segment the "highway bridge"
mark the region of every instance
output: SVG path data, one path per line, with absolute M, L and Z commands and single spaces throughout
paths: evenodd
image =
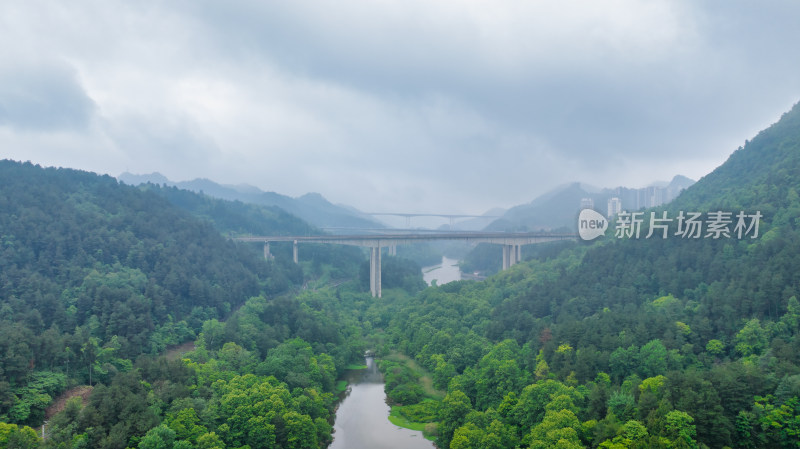
M 502 266 L 504 270 L 515 264 L 521 260 L 521 246 L 556 241 L 577 239 L 577 234 L 561 234 L 534 232 L 516 233 L 481 231 L 483 232 L 449 232 L 427 233 L 397 233 L 354 235 L 281 236 L 246 236 L 234 238 L 234 240 L 244 242 L 264 242 L 264 258 L 270 259 L 270 242 L 293 242 L 293 254 L 294 262 L 298 263 L 298 244 L 306 243 L 340 244 L 370 248 L 370 290 L 373 297 L 381 297 L 381 247 L 388 247 L 390 256 L 396 254 L 397 245 L 408 244 L 440 240 L 451 240 L 475 243 L 484 243 L 499 244 L 503 246 Z

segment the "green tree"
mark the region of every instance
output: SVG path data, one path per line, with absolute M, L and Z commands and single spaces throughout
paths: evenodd
M 517 362 L 520 355 L 520 348 L 514 340 L 504 340 L 493 347 L 491 351 L 481 359 L 478 365 L 478 375 L 476 381 L 476 408 L 483 410 L 490 406 L 494 407 L 498 406 L 507 392 L 517 391 L 524 385 L 525 377 Z
M 160 425 L 147 432 L 147 433 L 140 441 L 137 447 L 140 449 L 172 449 L 176 438 L 176 433 L 171 429 L 165 425 Z
M 549 379 L 526 386 L 522 391 L 511 413 L 511 422 L 519 427 L 523 435 L 526 434 L 531 427 L 542 421 L 546 411 L 546 407 L 556 398 L 563 396 L 569 399 L 564 403 L 569 405 L 565 407 L 570 409 L 574 412 L 577 411 L 572 404 L 581 401 L 583 397 L 574 387 L 569 387 L 555 380 Z
M 633 395 L 626 392 L 621 391 L 612 393 L 608 401 L 608 409 L 622 422 L 630 420 L 634 418 L 637 412 Z
M 713 339 L 708 341 L 706 345 L 706 351 L 710 354 L 714 356 L 719 357 L 723 352 L 725 347 L 723 342 L 717 339 Z
M 277 426 L 272 422 L 276 421 L 277 416 L 271 415 L 266 416 L 252 415 L 253 411 L 242 410 L 240 417 L 244 423 L 241 427 L 243 433 L 242 437 L 247 446 L 258 448 L 277 448 L 278 432 Z
M 318 447 L 317 434 L 317 430 L 311 418 L 307 415 L 302 415 L 294 411 L 290 411 L 282 416 L 285 423 L 287 434 L 287 449 L 314 449 Z
M 766 438 L 768 444 L 774 447 L 793 447 L 795 448 L 800 446 L 800 399 L 795 396 L 782 403 L 777 402 L 775 396 L 769 395 L 765 397 L 757 396 L 753 409 L 755 415 Z
M 665 425 L 665 432 L 668 438 L 672 439 L 673 445 L 676 449 L 685 449 L 683 448 L 693 449 L 697 448 L 697 444 L 695 440 L 696 432 L 694 424 L 694 419 L 687 413 L 682 411 L 674 410 L 666 414 Z
M 252 358 L 249 352 L 245 349 L 233 342 L 226 342 L 218 352 L 218 359 L 224 362 L 228 365 L 230 370 L 239 372 L 244 371 L 244 369 L 248 364 L 252 362 Z
M 225 325 L 216 319 L 210 319 L 212 320 L 205 321 L 202 326 L 202 332 L 199 338 L 198 344 L 202 347 L 209 350 L 216 350 L 222 347 L 225 342 L 224 331 Z
M 640 370 L 641 374 L 645 377 L 651 377 L 663 374 L 667 368 L 667 349 L 660 340 L 656 339 L 649 342 L 642 347 L 639 354 Z
M 618 435 L 611 440 L 607 440 L 599 444 L 599 448 L 610 449 L 647 449 L 651 446 L 649 444 L 650 436 L 648 430 L 643 424 L 635 420 L 630 420 L 621 427 Z
M 437 446 L 442 447 L 449 447 L 451 441 L 456 430 L 464 424 L 466 416 L 473 410 L 468 397 L 464 393 L 459 390 L 455 390 L 448 393 L 443 400 L 438 412 L 439 428 L 439 435 L 437 438 Z
M 236 376 L 228 382 L 220 381 L 215 382 L 214 387 L 218 403 L 218 414 L 225 422 L 217 428 L 226 445 L 237 447 L 248 443 L 253 447 L 272 447 L 276 441 L 276 427 L 272 421 L 277 417 L 283 416 L 287 411 L 287 404 L 291 399 L 290 392 L 273 377 L 266 378 L 249 374 L 242 376 Z
M 483 442 L 486 436 L 485 432 L 473 423 L 468 423 L 455 430 L 454 434 L 449 447 L 452 449 L 485 449 Z
M 42 441 L 33 429 L 27 426 L 19 426 L 15 424 L 9 424 L 0 422 L 0 447 L 10 449 L 27 449 L 39 447 Z
M 435 354 L 430 357 L 430 362 L 433 366 L 433 378 L 434 388 L 444 390 L 447 388 L 447 384 L 452 377 L 456 375 L 455 367 L 451 364 L 445 361 L 443 354 Z
M 529 434 L 523 439 L 523 443 L 528 443 L 530 449 L 547 449 L 556 447 L 563 449 L 582 449 L 583 445 L 581 443 L 576 429 L 581 429 L 581 425 L 574 413 L 569 410 L 548 410 L 540 423 L 533 427 Z
M 209 432 L 199 436 L 196 441 L 196 449 L 225 449 L 224 443 L 220 437 L 213 432 Z
M 744 327 L 737 333 L 734 339 L 735 348 L 738 353 L 745 357 L 752 355 L 759 355 L 767 347 L 767 333 L 762 327 L 760 322 L 757 318 L 753 318 L 745 323 Z
M 90 386 L 93 385 L 93 374 L 97 366 L 97 357 L 100 352 L 99 339 L 96 337 L 89 337 L 87 341 L 81 346 L 81 354 L 88 372 L 88 382 Z
M 610 394 L 609 389 L 611 382 L 609 375 L 603 372 L 597 374 L 594 382 L 591 386 L 588 397 L 587 411 L 589 416 L 594 417 L 603 417 L 607 410 L 607 402 Z
M 177 412 L 172 418 L 168 418 L 168 426 L 175 432 L 177 440 L 188 440 L 192 442 L 195 442 L 199 436 L 207 433 L 207 429 L 203 426 L 198 424 L 199 420 L 195 410 L 192 408 L 186 408 Z
M 632 345 L 627 348 L 619 347 L 612 352 L 609 358 L 609 362 L 610 374 L 615 380 L 619 381 L 627 376 L 632 372 L 636 371 L 639 365 L 640 349 L 634 345 Z

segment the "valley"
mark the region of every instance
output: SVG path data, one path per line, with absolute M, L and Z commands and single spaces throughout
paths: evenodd
M 523 250 L 522 261 L 483 280 L 426 281 L 420 264 L 400 254 L 383 258 L 383 295 L 370 295 L 368 257 L 359 248 L 311 243 L 294 264 L 291 242 L 271 244 L 272 258 L 265 259 L 262 249 L 231 239 L 239 235 L 317 235 L 323 231 L 278 207 L 224 200 L 161 184 L 126 185 L 107 175 L 0 160 L 0 447 L 58 448 L 289 448 L 352 447 L 349 430 L 336 430 L 352 416 L 338 398 L 349 366 L 363 364 L 366 351 L 374 354 L 384 379 L 383 393 L 398 422 L 415 423 L 440 448 L 750 448 L 797 447 L 800 426 L 800 134 L 800 105 L 732 154 L 726 162 L 668 202 L 644 212 L 745 211 L 763 216 L 757 239 L 677 238 L 677 222 L 669 224 L 670 239 L 615 237 L 613 222 L 605 236 L 591 242 L 567 242 Z M 65 390 L 92 391 L 65 402 L 60 412 L 46 417 L 47 408 Z M 360 418 L 354 419 L 376 439 L 396 440 Z M 490 257 L 476 249 L 461 266 Z M 457 266 L 447 257 L 439 269 L 427 268 L 426 275 Z M 187 345 L 167 358 L 161 355 L 176 345 Z M 420 260 L 431 260 L 425 249 L 416 248 Z M 430 448 L 429 439 L 409 437 Z

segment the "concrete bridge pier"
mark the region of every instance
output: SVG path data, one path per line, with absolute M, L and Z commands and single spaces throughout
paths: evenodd
M 448 232 L 439 234 L 415 233 L 390 234 L 298 236 L 260 236 L 238 237 L 233 240 L 245 242 L 256 242 L 264 244 L 264 254 L 266 259 L 272 259 L 269 246 L 271 242 L 293 242 L 293 259 L 295 263 L 299 263 L 298 250 L 298 242 L 311 243 L 340 244 L 370 248 L 370 290 L 373 297 L 381 297 L 382 293 L 381 280 L 381 246 L 389 246 L 389 255 L 396 255 L 396 245 L 403 244 L 412 244 L 425 241 L 446 240 L 453 240 L 476 243 L 500 244 L 503 248 L 502 269 L 507 269 L 521 261 L 521 245 L 537 244 L 556 241 L 571 240 L 579 238 L 574 234 L 511 233 L 473 232 Z M 400 215 L 408 217 L 411 215 Z
M 381 297 L 381 246 L 370 246 L 370 291 L 373 297 Z
M 508 245 L 504 243 L 503 248 L 503 252 L 502 269 L 505 270 L 519 262 L 521 259 L 521 245 L 515 244 Z

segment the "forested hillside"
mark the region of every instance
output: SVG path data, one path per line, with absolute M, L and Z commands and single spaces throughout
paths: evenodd
M 67 388 L 82 384 L 94 388 L 85 407 L 77 399 L 51 421 L 46 447 L 137 447 L 141 440 L 172 439 L 181 447 L 236 447 L 261 441 L 286 442 L 288 437 L 316 444 L 329 438 L 336 374 L 364 350 L 359 338 L 346 338 L 341 330 L 349 323 L 345 317 L 337 321 L 285 294 L 303 281 L 303 272 L 285 256 L 267 264 L 257 249 L 229 241 L 219 231 L 282 234 L 309 233 L 309 225 L 281 211 L 210 199 L 193 193 L 150 186 L 140 189 L 119 184 L 113 178 L 67 169 L 43 168 L 27 163 L 0 161 L 0 416 L 0 447 L 33 447 L 39 443 L 26 425 L 40 425 L 53 398 Z M 238 417 L 247 421 L 261 415 L 257 436 L 238 427 L 224 410 L 227 395 L 239 395 L 248 388 L 266 392 L 283 405 L 271 407 L 271 416 L 254 410 Z M 355 286 L 361 259 L 359 251 L 312 249 L 306 252 L 303 264 L 322 273 L 350 276 Z M 191 363 L 154 358 L 170 345 L 197 339 L 197 351 Z M 205 404 L 214 403 L 214 414 Z M 214 381 L 231 382 L 226 387 Z
M 800 226 L 800 105 L 737 151 L 722 166 L 683 193 L 666 211 L 674 219 L 681 212 L 702 212 L 731 211 L 733 232 L 738 212 L 763 215 L 756 239 L 753 228 L 744 238 L 707 236 L 705 227 L 699 239 L 677 236 L 677 221 L 670 222 L 669 238 L 647 237 L 648 210 L 640 238 L 615 238 L 613 224 L 605 239 L 528 261 L 481 283 L 461 282 L 426 290 L 397 309 L 390 325 L 391 347 L 405 352 L 432 371 L 434 384 L 448 391 L 437 411 L 439 447 L 465 448 L 508 447 L 712 447 L 798 447 L 800 440 Z

